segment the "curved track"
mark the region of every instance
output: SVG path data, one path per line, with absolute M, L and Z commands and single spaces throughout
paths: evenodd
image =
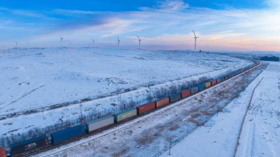
M 122 122 L 121 123 L 106 127 L 97 131 L 89 133 L 90 134 L 84 134 L 80 136 L 60 143 L 55 145 L 49 145 L 48 147 L 44 148 L 40 148 L 35 151 L 31 152 L 27 152 L 23 154 L 18 155 L 21 156 L 29 156 L 34 155 L 51 150 L 59 147 L 69 143 L 77 141 L 83 138 L 89 137 L 95 135 L 97 135 L 98 138 L 104 136 L 113 132 L 117 130 L 121 129 L 126 126 L 133 125 L 133 122 L 141 120 L 144 116 L 148 114 L 160 112 L 163 108 L 167 109 L 173 107 L 173 105 L 171 104 L 167 106 L 166 106 L 152 112 L 141 115 L 138 116 L 127 120 Z M 215 86 L 221 86 L 225 83 L 232 80 L 234 78 L 238 77 L 247 71 L 244 71 L 244 72 L 237 75 L 220 83 L 210 87 L 202 91 L 206 91 Z M 184 99 L 187 99 L 196 96 L 202 92 L 199 92 L 186 98 Z M 263 64 L 259 64 L 253 68 L 246 70 L 249 71 L 253 70 Z M 55 152 L 55 153 L 60 152 L 66 149 L 77 146 L 75 145 L 72 146 Z M 76 145 L 80 145 L 85 143 L 87 142 L 82 142 L 84 143 L 79 143 Z M 109 130 L 110 128 L 110 132 Z

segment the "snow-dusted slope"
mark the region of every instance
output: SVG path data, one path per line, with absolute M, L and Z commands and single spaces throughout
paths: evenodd
M 237 142 L 240 126 L 252 93 L 257 84 L 261 81 L 260 85 L 256 89 L 246 118 L 243 127 L 240 140 L 240 144 L 237 150 L 237 157 L 242 156 L 251 156 L 255 157 L 266 156 L 276 157 L 280 155 L 279 147 L 280 143 L 280 70 L 280 63 L 275 62 L 271 62 L 267 69 L 252 82 L 244 92 L 242 92 L 240 97 L 232 102 L 225 108 L 223 113 L 220 113 L 212 118 L 205 126 L 198 129 L 172 148 L 171 155 L 167 152 L 162 156 L 172 156 L 176 157 L 183 156 L 201 157 L 216 156 L 230 157 L 233 156 Z
M 158 89 L 163 87 L 167 89 L 173 85 L 185 84 L 188 81 L 197 80 L 202 77 L 216 77 L 228 71 L 235 70 L 253 63 L 252 62 L 220 55 L 206 54 L 196 54 L 183 51 L 152 51 L 121 49 L 91 49 L 81 48 L 79 49 L 32 49 L 20 50 L 14 49 L 7 51 L 1 51 L 0 56 L 0 90 L 5 92 L 0 92 L 0 127 L 5 128 L 0 130 L 0 135 L 10 136 L 11 134 L 26 133 L 30 130 L 34 131 L 36 128 L 42 131 L 48 126 L 52 126 L 56 124 L 60 126 L 65 126 L 67 121 L 73 124 L 80 123 L 79 119 L 81 115 L 90 119 L 94 119 L 94 117 L 120 111 L 122 105 L 130 101 L 135 101 L 134 105 L 138 105 L 147 102 L 147 94 L 154 95 Z M 56 108 L 56 104 L 64 104 Z M 57 126 L 51 130 L 58 130 Z M 82 100 L 92 100 L 90 101 L 80 101 Z
M 247 65 L 248 62 L 232 58 L 222 56 L 176 52 L 153 52 L 137 50 L 116 50 L 94 49 L 29 49 L 25 50 L 11 50 L 8 52 L 1 52 L 0 63 L 0 95 L 0 111 L 5 114 L 61 103 L 77 100 L 89 97 L 96 97 L 109 94 L 124 89 L 143 86 L 165 82 L 182 78 L 192 75 L 235 66 L 237 63 L 241 66 Z

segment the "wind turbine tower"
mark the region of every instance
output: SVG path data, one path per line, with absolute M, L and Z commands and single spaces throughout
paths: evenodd
M 93 47 L 94 45 L 94 39 L 91 38 L 92 42 Z
M 196 54 L 196 44 L 197 38 L 200 38 L 198 37 L 197 37 L 194 31 L 193 29 L 193 31 L 195 42 L 194 46 L 195 52 Z
M 120 41 L 119 37 L 116 38 L 118 39 L 117 43 L 118 47 L 120 45 Z
M 62 48 L 62 41 L 63 39 L 60 35 L 60 40 L 61 46 Z
M 137 34 L 137 36 L 139 43 L 139 48 L 141 45 L 141 40 L 139 36 Z

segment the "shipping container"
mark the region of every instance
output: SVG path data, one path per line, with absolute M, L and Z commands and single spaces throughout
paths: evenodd
M 180 100 L 181 98 L 181 94 L 172 94 L 174 95 L 170 95 L 169 98 L 170 103 L 172 103 Z
M 52 141 L 53 145 L 54 144 L 61 142 L 65 140 L 71 139 L 71 138 L 79 136 L 85 133 L 85 130 L 83 125 L 80 125 L 76 126 L 65 129 L 55 132 L 51 133 Z
M 0 157 L 7 157 L 7 155 L 6 150 L 2 147 L 0 147 Z
M 150 102 L 152 103 L 149 103 L 136 107 L 138 116 L 139 115 L 142 114 L 146 112 L 148 112 L 154 109 L 155 109 L 155 102 Z
M 14 156 L 12 155 L 17 155 L 23 153 L 27 151 L 33 150 L 38 148 L 48 146 L 48 140 L 46 136 L 45 135 L 43 136 L 37 137 L 32 139 L 23 141 L 16 143 L 10 145 L 11 151 L 11 155 Z
M 194 94 L 198 92 L 198 87 L 193 87 L 189 90 L 191 90 L 191 94 Z
M 232 72 L 232 73 L 229 74 L 230 78 L 236 75 Z
M 86 130 L 87 132 L 91 132 L 107 126 L 114 124 L 114 117 L 112 116 L 109 116 L 99 119 L 86 123 Z
M 206 82 L 205 84 L 205 88 L 209 88 L 211 86 L 211 82 Z
M 221 83 L 223 80 L 220 78 L 218 78 L 217 81 L 217 83 Z
M 181 92 L 181 97 L 184 98 L 190 95 L 191 93 L 192 92 L 188 89 Z
M 242 69 L 240 70 L 241 74 L 244 70 Z
M 126 110 L 122 112 L 115 114 L 114 115 L 114 119 L 115 123 L 118 123 L 119 122 L 135 116 L 137 116 L 137 110 L 135 109 L 128 109 L 130 110 Z
M 229 74 L 228 76 L 227 74 L 225 77 L 226 80 L 230 78 Z
M 159 108 L 165 106 L 169 104 L 169 97 L 168 97 L 155 101 L 156 108 Z
M 238 70 L 235 72 L 236 74 L 237 75 L 241 72 Z
M 211 83 L 212 87 L 214 85 L 218 83 L 216 82 L 218 81 L 215 80 L 211 81 Z
M 200 91 L 204 89 L 205 89 L 205 84 L 200 84 L 198 87 L 199 92 Z

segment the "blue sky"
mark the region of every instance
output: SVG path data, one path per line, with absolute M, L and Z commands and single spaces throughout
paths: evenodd
M 132 46 L 137 45 L 137 34 L 143 39 L 143 46 L 152 48 L 181 49 L 193 49 L 193 38 L 192 29 L 194 29 L 200 37 L 198 40 L 198 48 L 205 50 L 272 50 L 279 51 L 280 47 L 278 45 L 280 32 L 279 25 L 280 13 L 279 9 L 280 3 L 276 0 L 189 0 L 185 1 L 181 0 L 138 0 L 140 1 L 126 0 L 63 0 L 35 1 L 27 0 L 23 1 L 13 0 L 0 0 L 0 46 L 5 47 L 13 47 L 16 41 L 22 47 L 26 46 L 28 42 L 35 46 L 59 46 L 59 36 L 63 36 L 64 40 L 64 45 L 87 46 L 91 44 L 90 38 L 94 38 L 97 46 L 111 46 L 116 44 L 117 36 L 120 36 L 122 46 Z

